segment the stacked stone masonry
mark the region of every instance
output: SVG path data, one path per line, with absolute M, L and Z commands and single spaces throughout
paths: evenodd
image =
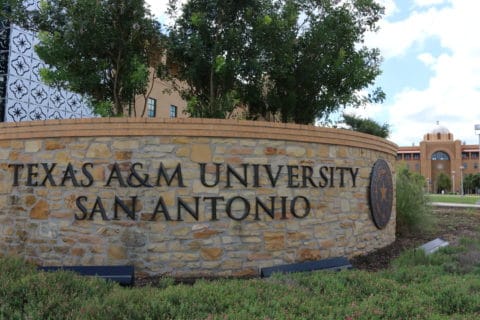
M 204 120 L 85 119 L 81 120 L 49 121 L 0 125 L 0 256 L 16 255 L 40 265 L 135 265 L 138 275 L 169 275 L 179 277 L 220 276 L 254 276 L 263 267 L 340 256 L 353 257 L 388 245 L 395 240 L 395 209 L 389 224 L 379 230 L 372 221 L 368 200 L 369 181 L 372 167 L 377 159 L 385 159 L 393 169 L 397 146 L 385 140 L 349 131 L 242 121 Z

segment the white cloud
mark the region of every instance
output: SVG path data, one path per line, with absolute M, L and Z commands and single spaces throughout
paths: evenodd
M 391 23 L 386 20 L 380 21 L 380 31 L 374 34 L 369 34 L 366 40 L 369 46 L 380 48 L 384 57 L 389 58 L 403 55 L 415 45 L 422 46 L 425 40 L 430 37 L 435 36 L 437 28 L 445 22 L 441 20 L 440 10 L 432 8 L 425 12 L 414 11 L 407 19 Z
M 430 66 L 434 64 L 436 60 L 434 56 L 432 54 L 428 53 L 423 53 L 419 55 L 418 56 L 417 58 L 421 61 L 427 66 Z
M 150 7 L 150 9 L 153 15 L 160 21 L 167 24 L 171 22 L 169 18 L 165 13 L 167 9 L 169 0 L 146 0 L 146 2 Z M 180 7 L 188 0 L 181 0 L 177 2 L 179 7 Z
M 163 16 L 165 16 L 165 12 L 168 4 L 168 0 L 146 0 L 146 2 L 149 6 L 150 10 L 154 16 L 158 17 Z
M 452 2 L 448 0 L 415 0 L 414 2 L 415 6 L 422 7 L 436 5 L 441 5 L 449 3 L 450 2 Z
M 378 0 L 377 2 L 385 8 L 385 17 L 387 17 L 391 16 L 397 12 L 398 10 L 398 8 L 394 0 Z
M 438 5 L 433 8 L 423 8 L 423 11 L 414 11 L 405 19 L 394 22 L 383 21 L 381 30 L 374 42 L 381 50 L 386 59 L 405 56 L 409 52 L 421 51 L 415 57 L 431 70 L 431 76 L 425 89 L 405 88 L 399 90 L 387 107 L 389 111 L 389 123 L 393 125 L 391 140 L 400 145 L 410 145 L 421 141 L 424 134 L 434 127 L 437 120 L 450 129 L 457 139 L 473 144 L 477 143 L 473 128 L 475 123 L 480 123 L 480 41 L 475 41 L 477 30 L 480 30 L 480 21 L 477 17 L 480 7 L 480 0 L 464 0 L 452 1 L 450 5 L 439 9 L 438 4 L 447 4 L 448 1 L 418 0 L 414 4 L 424 7 Z M 438 39 L 441 47 L 441 52 L 430 51 L 426 39 Z
M 380 104 L 371 104 L 369 105 L 364 107 L 360 107 L 356 108 L 348 107 L 341 111 L 341 113 L 344 113 L 365 119 L 371 119 L 375 120 L 376 116 L 376 115 L 380 114 L 383 110 L 384 106 Z M 366 95 L 368 93 L 364 89 L 361 93 Z M 383 125 L 383 122 L 378 124 Z

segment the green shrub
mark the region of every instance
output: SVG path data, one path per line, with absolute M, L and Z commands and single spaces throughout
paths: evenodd
M 427 256 L 423 250 L 414 249 L 403 252 L 399 257 L 392 262 L 392 266 L 396 269 L 396 279 L 400 281 L 414 281 L 417 275 L 411 273 L 411 268 L 420 266 L 431 267 L 426 274 L 420 275 L 423 277 L 434 277 L 440 274 L 456 274 L 460 275 L 464 274 L 480 272 L 480 239 L 462 238 L 458 246 L 448 246 L 440 249 L 434 253 Z
M 455 256 L 455 254 L 461 250 L 461 248 L 452 248 L 447 247 L 439 249 L 437 252 L 427 255 L 424 250 L 420 249 L 414 249 L 408 250 L 404 252 L 396 259 L 391 263 L 395 267 L 410 267 L 422 265 L 429 266 L 440 266 L 453 260 Z
M 480 296 L 473 293 L 478 291 L 478 287 L 480 283 L 477 277 L 471 275 L 463 278 L 451 276 L 445 277 L 436 280 L 431 283 L 432 293 L 433 300 L 440 313 L 448 315 L 459 314 L 478 314 L 480 311 Z
M 96 278 L 82 277 L 70 272 L 38 272 L 34 266 L 26 264 L 17 258 L 3 258 L 0 263 L 0 319 L 71 319 L 76 318 L 78 313 L 85 301 L 95 297 L 100 298 L 114 288 L 114 284 Z
M 421 175 L 415 173 L 411 173 L 408 169 L 402 167 L 397 169 L 396 182 L 396 196 L 397 232 L 401 234 L 415 232 L 427 231 L 433 226 L 434 222 L 430 205 L 424 191 L 425 181 Z
M 444 265 L 455 261 L 454 257 L 473 242 L 464 240 L 460 249 L 442 250 L 428 257 L 418 251 L 407 253 L 398 260 L 393 268 L 379 272 L 348 270 L 337 272 L 323 271 L 272 276 L 268 279 L 199 281 L 192 285 L 171 285 L 171 280 L 161 287 L 125 288 L 101 280 L 78 276 L 65 272 L 46 273 L 38 271 L 16 259 L 0 259 L 0 319 L 184 319 L 476 319 L 480 313 L 480 279 L 476 273 L 454 274 L 446 272 Z

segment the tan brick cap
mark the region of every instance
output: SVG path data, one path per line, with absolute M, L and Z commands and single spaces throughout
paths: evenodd
M 209 119 L 188 118 L 184 119 L 136 118 L 91 118 L 84 119 L 32 121 L 16 123 L 12 122 L 0 124 L 0 140 L 47 138 L 72 137 L 126 136 L 153 136 L 243 138 L 292 141 L 364 148 L 383 152 L 395 156 L 397 152 L 398 146 L 390 141 L 374 136 L 348 130 L 327 128 L 305 125 L 239 120 Z

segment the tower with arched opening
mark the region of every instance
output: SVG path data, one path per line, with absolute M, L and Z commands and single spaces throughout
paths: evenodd
M 443 190 L 439 186 L 438 182 L 440 176 L 447 176 L 451 182 L 451 189 L 442 191 L 460 193 L 461 191 L 461 179 L 467 175 L 479 173 L 479 147 L 476 145 L 468 145 L 462 144 L 460 140 L 455 140 L 453 134 L 444 126 L 438 123 L 429 132 L 425 134 L 419 146 L 403 147 L 399 147 L 397 158 L 398 162 L 406 166 L 410 171 L 419 173 L 426 178 L 428 191 L 436 193 Z

